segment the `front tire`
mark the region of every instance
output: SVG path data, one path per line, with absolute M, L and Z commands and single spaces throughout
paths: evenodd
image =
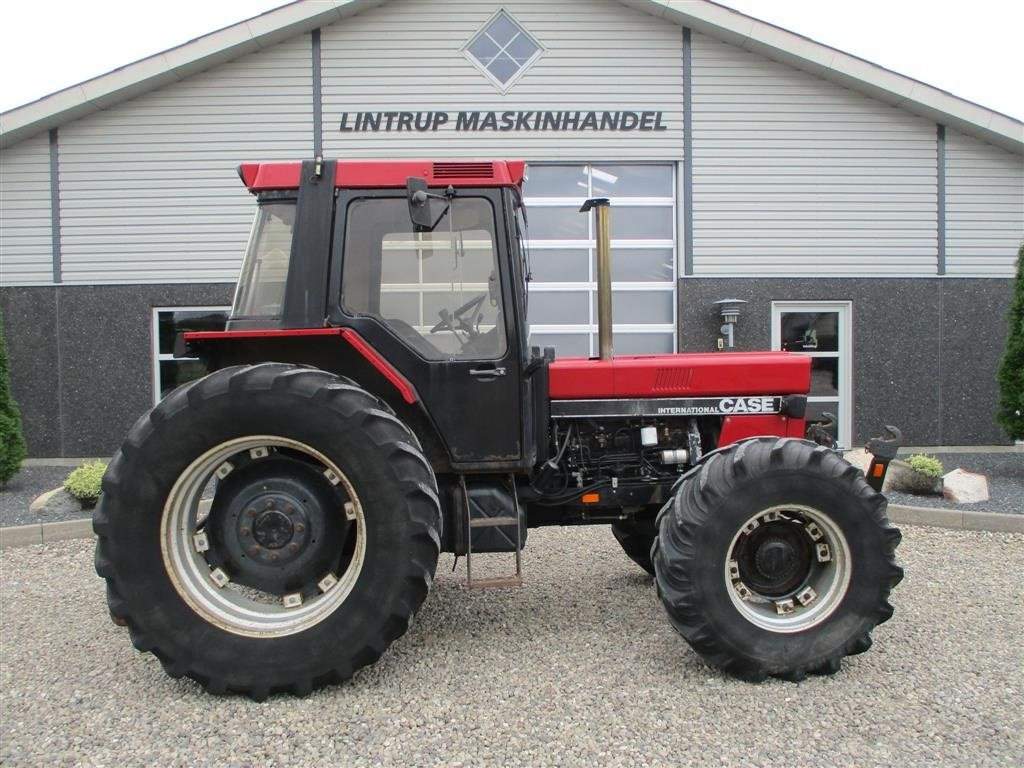
M 771 675 L 797 681 L 809 673 L 836 673 L 844 656 L 868 650 L 871 630 L 893 614 L 887 596 L 903 575 L 893 556 L 901 536 L 885 516 L 886 499 L 868 486 L 861 472 L 830 450 L 802 440 L 757 438 L 716 451 L 685 479 L 661 517 L 654 559 L 659 593 L 674 627 L 708 663 L 743 679 L 759 680 Z
M 135 648 L 155 654 L 172 677 L 189 676 L 214 693 L 239 692 L 258 700 L 278 691 L 303 695 L 324 684 L 343 680 L 379 657 L 407 629 L 431 586 L 439 552 L 441 519 L 435 479 L 414 435 L 374 396 L 345 379 L 314 369 L 274 363 L 225 369 L 178 389 L 136 423 L 108 468 L 94 519 L 97 573 L 106 579 L 109 612 L 127 623 Z

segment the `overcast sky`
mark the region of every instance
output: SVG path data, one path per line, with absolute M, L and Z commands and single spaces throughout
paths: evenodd
M 1020 42 L 1024 21 L 1024 3 L 1019 0 L 978 0 L 958 4 L 942 0 L 722 0 L 725 5 L 920 80 L 1019 119 L 1024 119 L 1024 81 Z M 174 0 L 165 3 L 152 0 L 38 0 L 6 2 L 0 20 L 0 111 L 4 111 L 283 4 L 280 0 Z

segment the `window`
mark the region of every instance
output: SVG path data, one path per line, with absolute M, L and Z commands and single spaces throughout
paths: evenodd
M 172 355 L 177 334 L 187 331 L 216 331 L 223 330 L 230 311 L 229 307 L 179 307 L 175 308 L 154 308 L 152 329 L 154 364 L 154 403 L 158 402 L 175 388 L 187 382 L 200 378 L 208 373 L 206 366 L 197 358 L 176 358 Z
M 505 10 L 500 10 L 474 37 L 465 47 L 464 52 L 469 59 L 503 91 L 510 87 L 542 51 L 540 44 L 517 22 Z
M 853 438 L 851 425 L 852 359 L 851 306 L 849 302 L 808 303 L 804 302 L 774 302 L 772 306 L 773 330 L 773 348 L 801 353 L 812 357 L 811 387 L 808 399 L 807 421 L 812 423 L 825 421 L 823 414 L 828 411 L 836 416 L 838 428 L 836 438 L 840 446 L 849 447 Z
M 342 284 L 342 305 L 350 313 L 377 317 L 425 359 L 496 359 L 502 357 L 507 349 L 503 318 L 494 237 L 494 213 L 490 202 L 482 198 L 454 198 L 432 233 L 413 233 L 407 202 L 404 198 L 365 198 L 355 200 L 348 206 Z
M 524 191 L 528 215 L 532 281 L 530 285 L 529 318 L 533 346 L 554 346 L 561 356 L 593 356 L 597 346 L 596 251 L 593 216 L 578 213 L 583 200 L 593 197 L 609 197 L 612 204 L 613 345 L 616 355 L 668 353 L 675 351 L 675 245 L 676 239 L 675 168 L 668 164 L 629 165 L 617 164 L 561 165 L 530 165 Z
M 234 303 L 234 314 L 238 317 L 279 317 L 282 311 L 289 268 L 291 247 L 295 216 L 295 201 L 262 202 L 256 215 L 239 280 Z

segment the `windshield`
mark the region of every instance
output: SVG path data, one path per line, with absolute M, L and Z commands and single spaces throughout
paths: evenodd
M 295 217 L 295 200 L 262 203 L 257 212 L 239 279 L 231 317 L 280 317 L 282 309 L 289 268 L 292 237 Z
M 432 232 L 414 232 L 405 198 L 361 198 L 350 203 L 347 213 L 342 285 L 342 306 L 352 314 L 373 316 L 384 323 L 409 346 L 426 359 L 497 359 L 506 352 L 496 249 L 494 213 L 491 203 L 483 198 L 453 198 L 447 213 Z

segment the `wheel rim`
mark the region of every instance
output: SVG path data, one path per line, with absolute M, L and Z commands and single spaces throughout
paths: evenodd
M 257 637 L 284 636 L 301 632 L 325 620 L 344 602 L 356 582 L 364 562 L 366 546 L 365 521 L 361 503 L 350 481 L 338 466 L 320 452 L 300 442 L 278 436 L 254 435 L 223 442 L 194 460 L 179 476 L 165 502 L 161 526 L 161 547 L 165 568 L 175 589 L 190 608 L 211 624 L 234 634 Z M 280 478 L 270 477 L 259 492 L 245 486 L 248 501 L 240 506 L 233 499 L 223 505 L 235 514 L 230 525 L 221 525 L 215 533 L 212 519 L 220 499 L 209 500 L 209 487 L 216 479 L 224 483 L 241 467 L 250 468 L 287 454 L 315 469 L 323 487 L 311 487 L 305 500 L 301 483 L 273 483 Z M 308 551 L 314 554 L 297 578 L 303 583 L 285 589 L 284 582 L 255 578 L 258 568 L 286 567 Z M 245 545 L 262 548 L 247 571 L 239 562 L 236 547 L 225 544 L 225 531 L 236 532 Z M 331 553 L 338 540 L 324 528 L 339 525 L 319 508 L 327 506 L 326 513 L 343 520 L 348 534 L 343 553 Z M 251 526 L 235 521 L 244 506 L 255 512 L 254 497 L 263 502 Z M 332 569 L 323 564 L 332 556 L 336 561 Z M 316 485 L 316 481 L 302 480 L 307 485 Z M 285 506 L 295 507 L 285 515 Z M 335 491 L 332 497 L 324 488 Z
M 766 509 L 750 517 L 732 539 L 725 565 L 725 582 L 730 599 L 741 615 L 756 626 L 775 632 L 791 633 L 803 631 L 824 622 L 841 603 L 848 590 L 851 574 L 851 558 L 847 538 L 828 515 L 814 508 L 801 505 L 781 505 Z

